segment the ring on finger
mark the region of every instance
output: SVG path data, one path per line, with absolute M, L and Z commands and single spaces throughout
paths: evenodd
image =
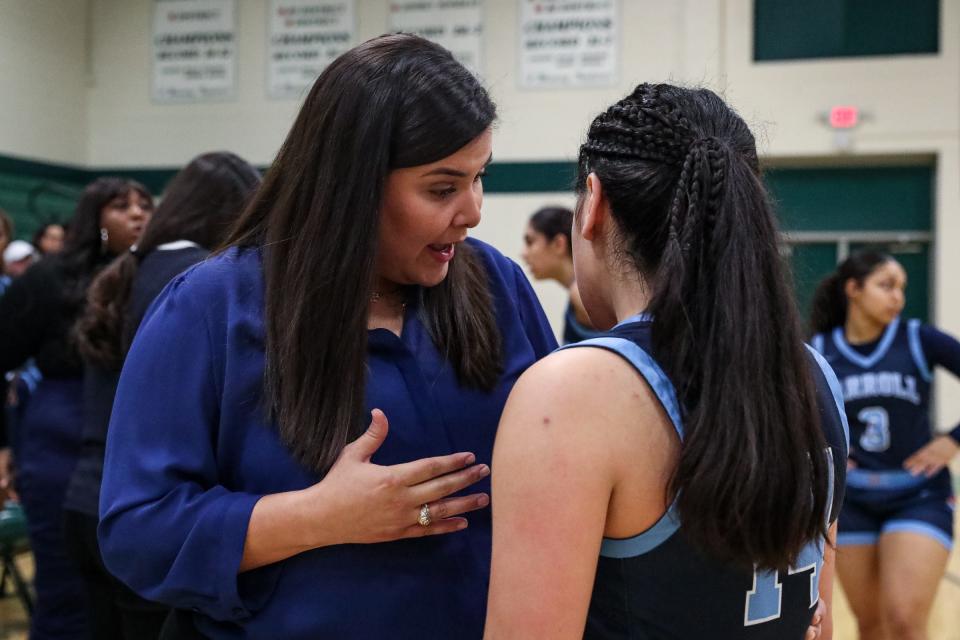
M 432 522 L 430 510 L 428 503 L 424 503 L 420 508 L 419 512 L 419 516 L 417 521 L 420 526 L 425 527 L 429 526 Z

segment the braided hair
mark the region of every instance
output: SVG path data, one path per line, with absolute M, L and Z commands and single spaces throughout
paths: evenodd
M 670 486 L 687 538 L 707 553 L 745 566 L 783 569 L 792 564 L 804 546 L 826 534 L 828 463 L 816 406 L 815 391 L 788 272 L 779 254 L 777 226 L 760 175 L 754 137 L 743 120 L 712 91 L 642 83 L 631 94 L 596 117 L 580 150 L 577 187 L 581 197 L 589 173 L 599 179 L 616 225 L 618 250 L 652 287 L 653 351 L 675 385 L 684 410 L 685 438 Z

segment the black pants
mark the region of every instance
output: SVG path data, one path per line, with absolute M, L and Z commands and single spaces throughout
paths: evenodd
M 90 629 L 95 640 L 157 640 L 169 609 L 162 605 L 143 599 L 110 574 L 103 563 L 96 535 L 97 520 L 93 517 L 76 511 L 66 510 L 64 514 L 64 535 L 68 555 L 74 560 L 87 586 Z

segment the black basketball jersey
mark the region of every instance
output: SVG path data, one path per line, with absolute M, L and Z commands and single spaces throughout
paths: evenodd
M 848 343 L 840 326 L 831 332 L 814 336 L 812 344 L 825 358 L 839 379 L 851 432 L 851 457 L 862 470 L 901 470 L 904 460 L 928 442 L 932 433 L 929 415 L 929 400 L 932 376 L 924 355 L 919 336 L 920 324 L 918 320 L 902 321 L 898 318 L 889 324 L 881 337 L 865 354 Z
M 592 639 L 681 640 L 712 638 L 723 640 L 799 640 L 804 637 L 819 598 L 818 586 L 823 557 L 823 544 L 810 544 L 801 555 L 799 565 L 787 572 L 756 571 L 752 573 L 724 564 L 701 553 L 686 540 L 676 512 L 672 507 L 652 528 L 629 539 L 603 539 L 584 638 Z M 602 336 L 563 348 L 596 347 L 615 351 L 636 368 L 656 394 L 682 439 L 683 435 L 682 412 L 671 382 L 650 354 L 650 318 L 642 314 L 620 324 Z M 810 349 L 810 364 L 816 385 L 820 417 L 831 460 L 831 521 L 836 519 L 842 502 L 848 441 L 839 388 L 832 372 L 820 356 Z

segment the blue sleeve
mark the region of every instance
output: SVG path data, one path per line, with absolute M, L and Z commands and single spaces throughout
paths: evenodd
M 960 341 L 930 325 L 920 324 L 918 331 L 923 356 L 928 364 L 930 372 L 935 366 L 943 366 L 955 376 L 960 377 Z M 948 433 L 960 445 L 960 423 Z
M 111 572 L 143 597 L 184 609 L 193 609 L 217 620 L 241 620 L 251 614 L 238 589 L 238 573 L 251 512 L 261 496 L 231 491 L 219 483 L 216 447 L 222 380 L 218 378 L 222 370 L 224 337 L 214 340 L 209 327 L 227 324 L 210 322 L 196 305 L 205 292 L 192 289 L 182 277 L 161 293 L 141 327 L 123 367 L 110 424 L 101 496 L 98 535 L 104 562 Z
M 919 335 L 923 353 L 931 369 L 936 366 L 942 366 L 958 377 L 960 377 L 960 341 L 930 325 L 923 324 L 919 325 Z
M 820 369 L 828 386 L 837 414 L 842 430 L 844 439 L 842 444 L 844 445 L 842 458 L 845 460 L 848 456 L 850 443 L 850 430 L 845 408 L 841 387 L 838 379 L 832 368 L 827 361 L 816 348 L 808 346 L 807 349 Z
M 544 357 L 556 349 L 558 345 L 556 338 L 539 301 L 524 273 L 516 263 L 511 262 L 519 311 L 526 333 L 535 352 L 538 360 Z

